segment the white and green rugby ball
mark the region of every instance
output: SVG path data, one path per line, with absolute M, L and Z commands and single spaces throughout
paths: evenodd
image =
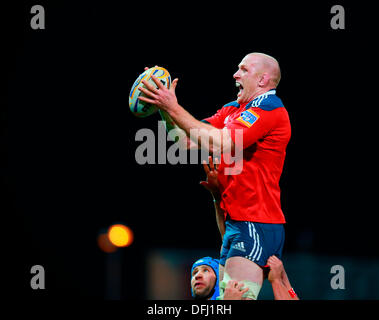
M 169 73 L 165 68 L 159 67 L 154 67 L 145 71 L 137 78 L 132 87 L 129 96 L 129 107 L 132 113 L 137 117 L 143 118 L 151 115 L 155 113 L 158 109 L 155 105 L 139 100 L 138 97 L 147 96 L 138 89 L 141 87 L 145 87 L 141 80 L 144 80 L 151 84 L 156 88 L 157 86 L 151 77 L 153 75 L 161 81 L 163 85 L 169 88 L 171 84 L 171 77 Z

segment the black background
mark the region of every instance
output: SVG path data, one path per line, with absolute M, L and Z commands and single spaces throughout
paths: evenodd
M 198 119 L 210 116 L 224 104 L 237 98 L 233 75 L 243 57 L 249 52 L 264 52 L 277 58 L 281 66 L 282 79 L 277 91 L 291 116 L 292 134 L 281 182 L 283 209 L 287 219 L 285 252 L 305 251 L 331 255 L 378 256 L 375 221 L 378 210 L 374 204 L 376 193 L 375 146 L 375 111 L 374 52 L 367 37 L 373 30 L 368 7 L 362 4 L 343 4 L 346 12 L 346 30 L 333 30 L 330 25 L 332 3 L 260 4 L 253 2 L 230 2 L 136 3 L 88 1 L 74 2 L 43 2 L 46 16 L 46 30 L 31 30 L 30 25 L 32 1 L 7 7 L 6 50 L 7 90 L 2 110 L 2 204 L 4 251 L 10 254 L 6 265 L 12 268 L 12 292 L 17 296 L 104 297 L 104 254 L 97 248 L 96 239 L 99 232 L 115 222 L 123 222 L 133 229 L 136 241 L 124 253 L 124 268 L 129 273 L 128 286 L 136 289 L 125 292 L 122 299 L 145 298 L 145 253 L 152 248 L 219 248 L 220 240 L 214 220 L 211 197 L 198 183 L 205 177 L 200 165 L 137 165 L 134 152 L 140 143 L 135 141 L 135 133 L 142 128 L 157 130 L 158 114 L 144 119 L 135 118 L 128 109 L 128 96 L 131 85 L 145 66 L 159 65 L 168 69 L 173 78 L 179 77 L 177 92 L 179 103 Z M 30 289 L 30 267 L 36 264 L 44 265 L 49 281 L 49 290 L 36 292 Z

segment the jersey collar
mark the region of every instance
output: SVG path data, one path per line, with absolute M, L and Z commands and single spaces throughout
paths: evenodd
M 270 89 L 270 90 L 266 92 L 261 94 L 255 98 L 251 101 L 246 104 L 245 109 L 249 109 L 248 108 L 255 105 L 258 101 L 260 102 L 269 95 L 275 95 L 276 93 L 276 89 Z

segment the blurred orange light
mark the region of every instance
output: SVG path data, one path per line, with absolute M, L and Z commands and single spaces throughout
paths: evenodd
M 130 245 L 133 241 L 133 233 L 131 229 L 124 225 L 120 224 L 116 224 L 112 226 L 111 226 L 108 231 L 108 237 L 111 243 L 116 246 L 119 247 L 125 247 Z
M 106 233 L 105 233 L 98 235 L 97 241 L 99 248 L 103 251 L 107 253 L 111 253 L 116 251 L 117 249 L 117 247 L 111 243 Z

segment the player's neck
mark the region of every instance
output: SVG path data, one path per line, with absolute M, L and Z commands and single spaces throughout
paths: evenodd
M 248 102 L 248 103 L 252 101 L 262 95 L 271 90 L 275 90 L 275 88 L 268 87 L 270 88 L 259 88 L 250 98 Z

